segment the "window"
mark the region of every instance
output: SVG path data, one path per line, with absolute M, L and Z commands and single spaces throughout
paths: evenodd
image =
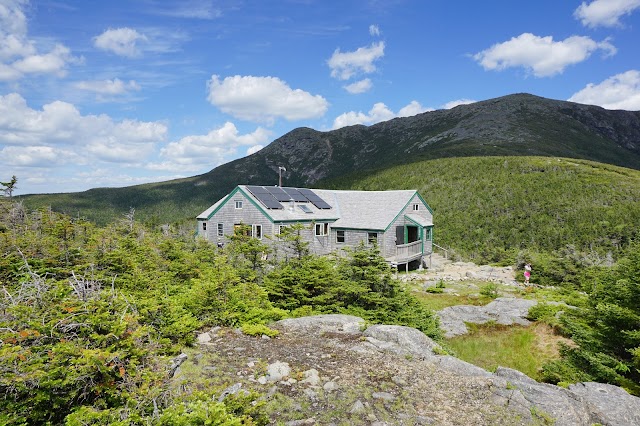
M 217 233 L 218 237 L 220 237 L 224 236 L 224 227 L 223 223 L 218 223 L 217 226 Z
M 377 244 L 378 240 L 378 234 L 375 232 L 368 232 L 368 234 L 367 238 L 368 244 Z
M 432 240 L 432 228 L 425 228 L 425 240 L 429 241 Z
M 416 203 L 414 204 L 413 205 L 413 211 L 418 211 L 419 209 L 419 205 L 420 204 Z
M 259 239 L 262 239 L 262 225 L 260 224 L 256 224 L 252 226 L 252 237 Z
M 243 208 L 243 204 L 242 200 L 236 200 L 235 203 L 235 209 L 241 209 Z
M 336 242 L 339 243 L 345 243 L 345 231 L 343 230 L 337 230 L 336 233 Z
M 287 231 L 284 230 L 287 228 L 287 225 L 279 225 L 278 230 L 278 234 L 282 234 Z
M 313 213 L 313 212 L 308 206 L 303 204 L 299 204 L 298 207 L 299 209 L 308 214 Z
M 202 230 L 205 231 L 206 231 L 207 227 L 207 223 L 206 222 L 202 222 Z
M 328 223 L 317 223 L 315 226 L 315 235 L 318 236 L 326 236 L 328 233 Z

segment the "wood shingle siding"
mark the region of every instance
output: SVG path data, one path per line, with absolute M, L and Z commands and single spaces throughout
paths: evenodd
M 399 246 L 418 241 L 420 246 L 418 256 L 430 255 L 433 223 L 432 210 L 416 190 L 382 191 L 353 191 L 312 189 L 314 193 L 332 208 L 319 208 L 311 202 L 280 201 L 280 209 L 270 208 L 250 191 L 256 188 L 239 185 L 229 194 L 217 202 L 198 216 L 198 235 L 212 242 L 225 244 L 234 231 L 234 225 L 240 224 L 261 226 L 263 242 L 279 246 L 276 251 L 282 253 L 281 241 L 278 237 L 280 226 L 301 223 L 305 226 L 302 234 L 303 240 L 308 242 L 311 253 L 322 255 L 356 246 L 361 243 L 368 244 L 371 235 L 375 232 L 380 253 L 391 262 L 404 262 L 397 256 Z M 337 243 L 338 230 L 344 233 L 344 242 Z M 224 227 L 224 237 L 218 237 L 218 224 Z M 418 244 L 411 244 L 414 251 Z

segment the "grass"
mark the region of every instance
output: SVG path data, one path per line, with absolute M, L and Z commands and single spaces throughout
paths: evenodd
M 447 340 L 447 344 L 455 353 L 458 358 L 483 368 L 489 371 L 495 371 L 498 366 L 508 367 L 522 372 L 533 379 L 540 380 L 539 371 L 542 366 L 549 361 L 559 358 L 558 347 L 558 342 L 567 340 L 559 336 L 555 335 L 552 328 L 546 324 L 538 323 L 528 327 L 499 325 L 494 323 L 484 324 L 485 325 L 468 324 L 470 333 Z
M 457 295 L 449 293 L 433 294 L 420 291 L 413 291 L 414 296 L 418 298 L 427 308 L 436 311 L 443 309 L 450 306 L 463 305 L 468 305 L 481 306 L 489 303 L 494 300 L 486 296 L 468 295 Z

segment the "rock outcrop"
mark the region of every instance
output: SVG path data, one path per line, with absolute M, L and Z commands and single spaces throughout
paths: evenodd
M 507 325 L 517 324 L 525 326 L 531 324 L 526 318 L 531 307 L 536 305 L 537 301 L 524 299 L 501 297 L 484 306 L 459 305 L 445 308 L 437 312 L 440 319 L 441 328 L 445 331 L 445 337 L 452 337 L 465 334 L 469 331 L 464 323 L 484 324 L 492 320 L 498 324 Z
M 351 422 L 360 424 L 477 425 L 510 424 L 601 425 L 640 425 L 640 399 L 615 386 L 593 383 L 580 383 L 564 388 L 538 382 L 518 371 L 501 367 L 492 373 L 448 355 L 441 355 L 442 347 L 417 330 L 408 327 L 388 325 L 374 325 L 360 331 L 365 322 L 361 318 L 345 315 L 321 315 L 280 321 L 272 326 L 281 333 L 276 339 L 262 339 L 233 332 L 220 332 L 200 346 L 199 363 L 204 364 L 208 353 L 215 360 L 217 372 L 230 375 L 229 381 L 244 382 L 233 389 L 254 389 L 266 393 L 267 401 L 278 401 L 271 420 L 288 424 L 329 424 Z M 176 380 L 189 380 L 178 371 Z

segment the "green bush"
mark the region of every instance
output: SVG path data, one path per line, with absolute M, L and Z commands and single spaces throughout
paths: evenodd
M 499 295 L 499 288 L 497 284 L 495 283 L 488 283 L 481 287 L 480 292 L 481 295 L 494 299 L 498 297 Z
M 265 325 L 261 324 L 243 324 L 241 328 L 242 332 L 247 335 L 254 336 L 260 336 L 264 335 L 270 337 L 275 337 L 279 335 L 279 331 L 270 328 Z
M 359 316 L 372 323 L 401 324 L 419 329 L 429 336 L 438 340 L 441 336 L 437 316 L 431 311 L 427 309 L 412 295 L 403 289 L 399 282 L 393 278 L 390 267 L 381 256 L 377 248 L 361 245 L 352 250 L 349 254 L 334 261 L 326 257 L 308 255 L 300 259 L 294 259 L 281 265 L 265 276 L 264 285 L 274 306 L 293 312 L 296 316 L 302 313 L 341 313 Z
M 564 311 L 568 307 L 560 305 L 555 305 L 544 303 L 539 303 L 536 305 L 532 306 L 529 310 L 527 318 L 533 321 L 540 321 L 550 325 L 557 328 L 560 324 L 558 317 L 558 313 Z

